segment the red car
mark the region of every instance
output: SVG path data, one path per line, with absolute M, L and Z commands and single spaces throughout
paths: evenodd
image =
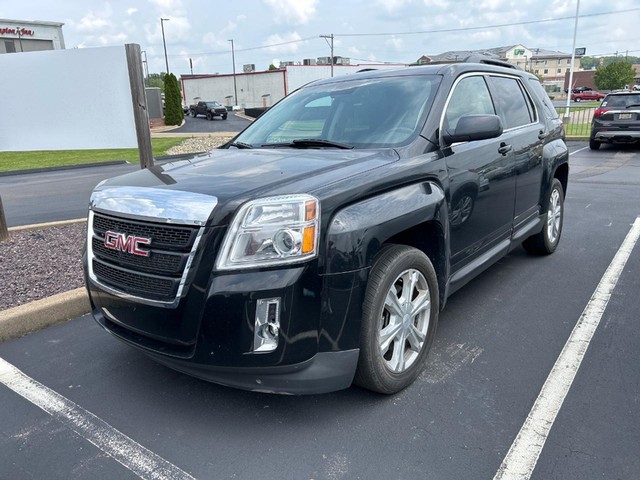
M 585 91 L 578 93 L 571 93 L 571 100 L 576 102 L 594 100 L 599 101 L 603 99 L 606 95 L 602 93 L 594 91 Z

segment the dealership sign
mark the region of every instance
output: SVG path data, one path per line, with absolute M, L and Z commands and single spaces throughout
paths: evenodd
M 29 29 L 23 28 L 0 27 L 0 35 L 12 35 L 23 36 L 27 35 L 28 36 L 32 36 L 34 35 L 34 31 Z

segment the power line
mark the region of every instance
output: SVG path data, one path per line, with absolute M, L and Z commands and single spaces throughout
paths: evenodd
M 470 27 L 464 27 L 447 29 L 429 30 L 422 31 L 400 32 L 361 33 L 334 34 L 337 37 L 352 37 L 375 36 L 391 36 L 408 35 L 457 32 L 494 28 L 526 25 L 559 21 L 564 20 L 575 19 L 575 15 L 572 16 L 560 17 L 555 18 L 498 24 Z M 622 13 L 626 13 L 640 10 L 640 8 L 629 9 L 614 11 L 579 15 L 579 18 L 594 17 Z

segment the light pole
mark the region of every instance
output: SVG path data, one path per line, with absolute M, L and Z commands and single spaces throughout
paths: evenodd
M 24 52 L 22 41 L 22 37 L 21 32 L 22 27 L 18 27 L 17 32 L 19 40 L 20 47 L 20 51 L 23 52 Z
M 163 40 L 164 52 L 166 67 L 166 71 L 167 75 L 169 74 L 169 70 L 167 52 L 166 45 L 164 28 L 163 23 L 165 21 L 170 21 L 170 19 L 161 18 L 161 27 Z
M 236 79 L 235 58 L 234 47 L 234 43 L 233 39 L 230 39 L 229 42 L 231 42 L 232 57 L 233 67 L 233 73 L 234 95 L 234 102 L 237 107 L 238 104 L 237 90 Z

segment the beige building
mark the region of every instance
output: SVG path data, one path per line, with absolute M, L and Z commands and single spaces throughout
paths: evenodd
M 547 91 L 553 92 L 562 90 L 565 76 L 565 72 L 569 71 L 571 63 L 571 54 L 567 53 L 536 48 L 529 48 L 521 44 L 480 50 L 451 51 L 433 56 L 423 56 L 416 63 L 424 64 L 432 62 L 452 61 L 453 62 L 462 61 L 467 57 L 473 55 L 483 55 L 510 63 L 522 69 L 540 76 Z M 576 57 L 574 61 L 574 72 L 580 68 L 580 58 Z
M 56 50 L 65 49 L 64 40 L 62 30 L 63 23 L 38 21 L 26 21 L 18 20 L 0 19 L 0 54 L 7 53 L 15 53 L 48 50 Z

